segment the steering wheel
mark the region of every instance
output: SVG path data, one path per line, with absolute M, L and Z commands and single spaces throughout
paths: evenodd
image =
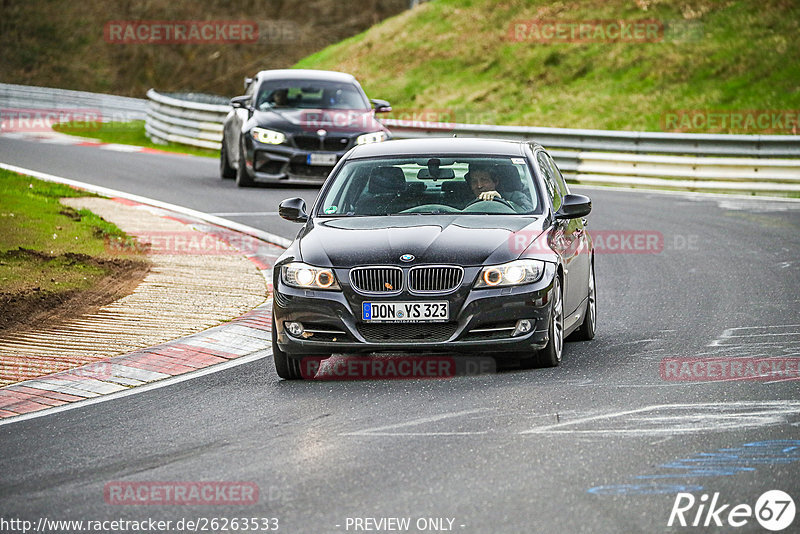
M 494 197 L 488 202 L 495 201 L 500 202 L 504 204 L 516 212 L 516 210 L 512 204 L 507 200 L 500 197 Z M 477 203 L 487 201 L 480 198 L 476 198 L 465 206 L 465 208 Z

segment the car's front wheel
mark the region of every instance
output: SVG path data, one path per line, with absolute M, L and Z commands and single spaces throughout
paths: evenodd
M 277 335 L 274 317 L 272 320 L 272 332 L 271 330 L 273 358 L 276 370 L 279 377 L 286 380 L 297 380 L 303 378 L 301 371 L 301 362 L 297 359 L 291 358 L 283 351 L 279 347 L 277 343 Z
M 548 342 L 544 349 L 539 350 L 533 357 L 521 361 L 521 368 L 546 367 L 556 367 L 561 363 L 564 340 L 563 294 L 562 296 L 560 279 L 557 275 L 554 280 L 554 286 L 551 292 L 553 300 L 551 306 L 551 315 L 548 327 Z
M 227 152 L 226 145 L 224 139 L 220 151 L 220 175 L 222 179 L 232 179 L 236 177 L 236 169 L 230 165 L 229 157 Z
M 244 146 L 241 146 L 239 152 L 238 167 L 236 171 L 236 183 L 238 187 L 247 187 L 252 186 L 254 182 L 247 170 L 245 155 Z

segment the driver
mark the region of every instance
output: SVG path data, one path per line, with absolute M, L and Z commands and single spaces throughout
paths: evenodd
M 466 180 L 477 200 L 490 201 L 496 198 L 503 199 L 502 195 L 497 190 L 499 180 L 493 172 L 492 166 L 485 164 L 470 164 L 469 171 L 465 176 Z M 525 211 L 532 209 L 531 203 L 522 191 L 513 191 L 508 193 L 505 200 L 511 203 Z
M 288 89 L 278 89 L 272 94 L 273 104 L 274 107 L 288 107 Z

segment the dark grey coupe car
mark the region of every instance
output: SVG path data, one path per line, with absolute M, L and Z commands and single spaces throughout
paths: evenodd
M 220 174 L 222 178 L 235 178 L 238 186 L 250 186 L 256 182 L 271 183 L 288 182 L 322 184 L 333 167 L 346 151 L 354 146 L 384 141 L 390 138 L 389 131 L 375 119 L 375 113 L 392 111 L 389 103 L 382 100 L 368 100 L 360 85 L 352 75 L 330 71 L 290 69 L 261 71 L 252 79 L 246 79 L 246 94 L 232 99 L 233 108 L 224 121 L 222 146 L 220 153 Z
M 571 193 L 555 163 L 542 146 L 521 142 L 451 138 L 395 141 L 354 147 L 339 161 L 309 211 L 301 198 L 287 199 L 280 204 L 280 216 L 305 225 L 274 267 L 273 354 L 278 375 L 286 380 L 306 377 L 301 365 L 305 357 L 324 358 L 334 354 L 409 352 L 420 355 L 484 353 L 503 361 L 516 360 L 524 367 L 560 365 L 564 336 L 585 340 L 595 337 L 596 306 L 593 245 L 582 218 L 591 212 L 591 200 Z

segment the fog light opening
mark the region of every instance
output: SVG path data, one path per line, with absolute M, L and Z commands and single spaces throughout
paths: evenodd
M 515 328 L 512 334 L 512 337 L 520 335 L 529 333 L 533 328 L 533 321 L 526 319 L 522 319 L 517 322 Z
M 304 332 L 304 328 L 301 322 L 286 322 L 285 327 L 290 334 L 295 337 L 300 337 Z

